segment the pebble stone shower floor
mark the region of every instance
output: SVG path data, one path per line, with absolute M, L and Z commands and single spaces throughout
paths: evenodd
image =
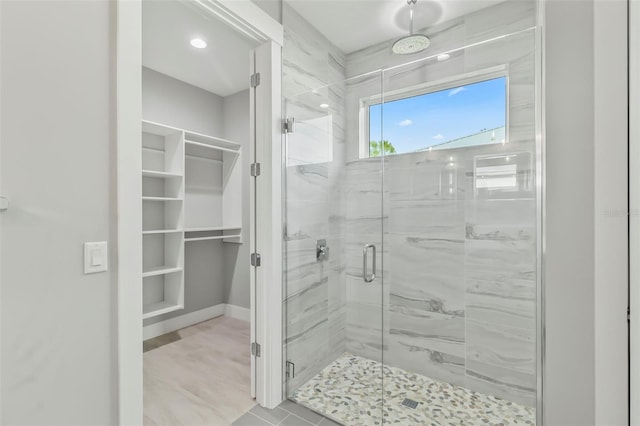
M 496 397 L 479 393 L 462 387 L 436 381 L 420 375 L 407 372 L 399 368 L 384 366 L 384 405 L 381 401 L 381 363 L 351 354 L 345 353 L 326 367 L 318 374 L 298 389 L 290 399 L 347 426 L 360 426 L 381 425 L 384 416 L 384 424 L 415 425 L 535 425 L 535 408 L 521 405 Z M 402 403 L 407 399 L 419 402 L 416 408 L 410 408 Z

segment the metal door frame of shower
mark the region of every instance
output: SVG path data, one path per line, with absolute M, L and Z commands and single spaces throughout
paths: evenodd
M 260 85 L 251 92 L 251 99 L 258 106 L 252 111 L 251 146 L 252 161 L 261 162 L 263 173 L 257 181 L 251 183 L 251 190 L 257 192 L 256 197 L 251 196 L 251 248 L 262 252 L 262 266 L 251 274 L 252 300 L 255 292 L 256 302 L 252 308 L 256 313 L 252 318 L 252 335 L 255 328 L 255 338 L 262 346 L 261 357 L 255 359 L 256 385 L 256 400 L 261 405 L 272 408 L 282 402 L 282 287 L 280 221 L 281 213 L 279 201 L 280 193 L 280 169 L 271 166 L 280 162 L 281 144 L 280 136 L 281 104 L 281 50 L 284 34 L 282 25 L 253 3 L 230 0 L 194 0 L 208 17 L 220 20 L 259 44 L 255 51 L 255 71 L 261 74 Z M 134 425 L 143 423 L 142 298 L 142 247 L 141 162 L 140 139 L 141 132 L 142 0 L 118 0 L 114 4 L 115 32 L 115 99 L 117 167 L 117 368 L 117 385 L 118 425 Z M 255 241 L 255 226 L 260 230 L 260 239 Z M 254 201 L 258 202 L 259 214 L 254 213 Z

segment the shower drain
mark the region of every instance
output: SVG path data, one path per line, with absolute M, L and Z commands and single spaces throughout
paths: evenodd
M 418 402 L 414 400 L 407 398 L 405 398 L 402 403 L 402 405 L 406 406 L 413 409 L 417 408 L 418 404 Z

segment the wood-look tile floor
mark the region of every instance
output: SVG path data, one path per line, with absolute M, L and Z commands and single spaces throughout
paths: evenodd
M 246 322 L 223 316 L 181 330 L 166 339 L 157 338 L 145 345 L 144 362 L 144 424 L 149 426 L 153 425 L 190 426 L 203 425 L 228 426 L 257 404 L 250 396 L 250 325 Z

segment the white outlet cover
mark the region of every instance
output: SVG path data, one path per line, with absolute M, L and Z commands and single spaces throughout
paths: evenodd
M 90 274 L 108 271 L 108 245 L 106 241 L 102 242 L 88 242 L 84 244 L 84 274 Z

